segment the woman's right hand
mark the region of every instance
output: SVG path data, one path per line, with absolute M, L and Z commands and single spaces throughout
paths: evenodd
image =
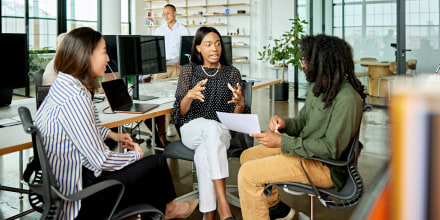
M 197 99 L 201 101 L 202 102 L 204 102 L 204 95 L 202 93 L 203 89 L 204 91 L 205 89 L 204 85 L 207 83 L 208 79 L 207 79 L 199 81 L 191 90 L 189 90 L 186 96 L 192 100 Z
M 275 132 L 279 130 L 280 129 L 284 128 L 286 126 L 286 122 L 281 118 L 278 116 L 276 115 L 272 117 L 269 122 L 268 126 L 270 130 Z
M 140 152 L 141 156 L 142 159 L 144 157 L 144 153 L 142 149 L 138 143 L 132 141 L 128 141 L 124 143 L 121 147 L 127 149 L 131 151 L 136 151 Z

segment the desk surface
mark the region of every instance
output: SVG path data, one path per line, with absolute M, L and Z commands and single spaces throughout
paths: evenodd
M 120 126 L 131 123 L 171 113 L 173 105 L 173 103 L 165 103 L 154 109 L 143 114 L 130 114 L 126 113 L 106 114 L 102 112 L 108 105 L 107 100 L 95 104 L 98 110 L 100 119 L 103 126 L 110 128 Z M 0 156 L 6 154 L 27 149 L 32 147 L 31 136 L 25 133 L 21 124 L 18 125 L 0 128 Z M 25 106 L 30 109 L 32 117 L 35 117 L 36 111 L 36 107 L 35 98 L 29 98 L 27 99 L 15 100 L 8 106 L 4 107 L 0 107 L 0 112 L 1 118 L 16 116 L 18 113 L 18 108 L 21 106 Z M 168 94 L 162 88 L 166 88 L 169 90 L 177 86 L 177 80 L 158 80 L 150 83 L 145 83 L 141 84 L 140 93 L 145 95 L 158 94 L 157 91 L 162 91 L 159 96 L 164 96 Z M 281 82 L 281 79 L 258 79 L 259 81 L 254 83 L 253 90 L 261 88 Z M 105 112 L 110 113 L 109 108 Z M 142 101 L 134 101 L 138 103 Z

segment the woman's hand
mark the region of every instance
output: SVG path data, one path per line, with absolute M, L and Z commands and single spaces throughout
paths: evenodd
M 286 122 L 281 118 L 279 116 L 275 115 L 270 120 L 268 124 L 269 129 L 274 132 L 276 132 L 280 129 L 284 128 L 286 126 Z
M 204 85 L 207 83 L 208 79 L 204 79 L 206 80 L 199 81 L 191 90 L 190 89 L 186 95 L 186 97 L 190 98 L 192 100 L 197 99 L 201 101 L 202 102 L 204 102 L 204 95 L 202 93 L 203 89 L 204 91 L 205 89 Z
M 277 148 L 281 147 L 281 135 L 278 134 L 272 131 L 267 131 L 267 132 L 252 134 L 250 134 L 250 136 L 255 138 L 260 142 L 258 143 L 262 144 L 267 147 L 272 148 Z
M 228 104 L 235 104 L 239 106 L 244 106 L 244 97 L 242 95 L 242 91 L 241 87 L 239 83 L 235 84 L 237 85 L 237 89 L 233 88 L 229 82 L 227 85 L 230 90 L 232 91 L 233 95 L 232 100 L 228 101 Z
M 107 137 L 117 142 L 129 142 L 133 141 L 130 135 L 131 134 L 125 133 L 119 133 L 121 134 L 111 131 L 108 135 Z
M 140 152 L 141 156 L 142 159 L 144 157 L 144 153 L 142 149 L 139 145 L 138 143 L 132 141 L 128 141 L 124 143 L 121 147 L 125 149 L 127 149 L 131 151 L 136 151 Z

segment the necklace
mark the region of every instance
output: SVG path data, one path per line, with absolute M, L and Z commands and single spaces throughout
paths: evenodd
M 220 67 L 220 63 L 218 63 L 218 66 L 216 71 L 213 75 L 209 75 L 205 70 L 201 64 L 201 67 L 202 71 L 208 76 L 210 77 L 214 77 L 218 72 Z

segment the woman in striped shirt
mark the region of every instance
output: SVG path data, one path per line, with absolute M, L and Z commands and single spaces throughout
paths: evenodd
M 66 35 L 57 52 L 55 62 L 55 69 L 58 73 L 58 77 L 51 87 L 49 93 L 36 114 L 36 124 L 41 132 L 44 146 L 55 177 L 63 194 L 68 195 L 81 190 L 90 185 L 108 179 L 115 179 L 121 181 L 125 186 L 124 196 L 119 204 L 118 209 L 141 203 L 149 203 L 164 212 L 166 219 L 177 218 L 185 218 L 190 215 L 198 204 L 198 199 L 186 202 L 178 202 L 174 199 L 176 195 L 171 176 L 166 161 L 163 157 L 154 155 L 143 158 L 143 151 L 137 143 L 133 142 L 129 134 L 118 134 L 100 125 L 97 110 L 92 101 L 93 93 L 98 87 L 96 78 L 104 75 L 109 58 L 106 52 L 105 42 L 100 33 L 88 27 L 82 27 L 73 30 Z M 110 211 L 109 203 L 114 201 L 111 193 L 106 192 L 77 202 L 63 202 L 59 219 L 100 219 Z M 111 152 L 104 142 L 105 137 L 124 143 L 123 147 L 130 150 L 126 153 Z

